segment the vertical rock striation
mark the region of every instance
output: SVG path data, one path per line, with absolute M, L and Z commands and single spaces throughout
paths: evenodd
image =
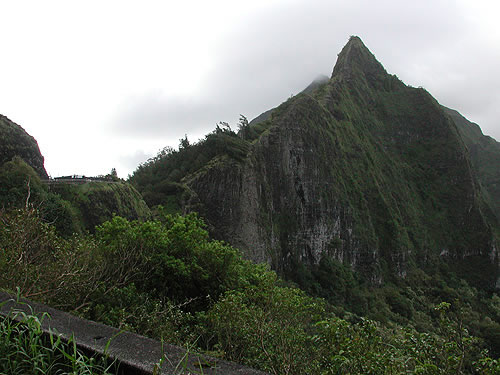
M 197 210 L 207 219 L 217 235 L 243 250 L 247 257 L 255 261 L 270 263 L 274 269 L 292 277 L 298 266 L 318 264 L 322 257 L 332 257 L 354 268 L 374 284 L 394 277 L 404 277 L 412 267 L 434 267 L 443 262 L 476 284 L 488 287 L 496 283 L 498 256 L 494 231 L 499 225 L 485 200 L 470 159 L 470 154 L 455 123 L 430 94 L 423 89 L 409 87 L 387 72 L 358 37 L 352 37 L 339 55 L 330 80 L 318 83 L 252 122 L 262 130 L 259 136 L 249 140 L 249 151 L 242 161 L 226 155 L 218 155 L 201 168 L 183 179 L 189 198 L 182 203 L 185 210 Z

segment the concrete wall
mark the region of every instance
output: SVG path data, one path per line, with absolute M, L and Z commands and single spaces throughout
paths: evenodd
M 260 375 L 264 373 L 234 363 L 192 353 L 188 353 L 184 348 L 166 344 L 129 332 L 124 332 L 106 325 L 79 318 L 44 305 L 26 300 L 16 302 L 15 297 L 6 293 L 0 292 L 0 304 L 4 303 L 0 308 L 0 315 L 13 317 L 13 311 L 22 311 L 40 316 L 45 313 L 49 313 L 49 318 L 44 318 L 42 326 L 45 333 L 53 332 L 67 339 L 73 335 L 77 343 L 78 348 L 89 354 L 103 354 L 107 343 L 111 340 L 107 353 L 111 360 L 116 360 L 120 366 L 120 374 L 126 375 L 137 374 L 152 374 L 155 366 L 163 356 L 161 374 L 184 374 L 251 375 Z M 185 371 L 175 367 L 184 361 L 188 363 Z

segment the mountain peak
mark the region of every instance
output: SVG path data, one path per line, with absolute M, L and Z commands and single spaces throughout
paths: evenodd
M 329 77 L 323 74 L 321 74 L 316 77 L 305 89 L 300 92 L 305 93 L 309 93 L 313 91 L 317 88 L 322 84 L 328 82 L 329 78 Z
M 350 78 L 354 74 L 361 73 L 368 77 L 387 73 L 383 67 L 358 36 L 351 36 L 348 42 L 339 54 L 337 61 L 333 70 L 332 77 L 337 76 L 346 78 Z

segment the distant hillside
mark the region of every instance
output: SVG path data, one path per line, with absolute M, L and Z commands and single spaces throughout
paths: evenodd
M 44 167 L 44 159 L 41 153 L 36 140 L 25 131 L 22 127 L 8 119 L 8 118 L 0 114 L 0 166 L 4 163 L 10 161 L 15 156 L 19 156 L 35 170 L 42 179 L 48 179 L 47 173 Z
M 81 185 L 64 184 L 48 185 L 48 176 L 43 164 L 43 159 L 35 139 L 26 133 L 21 126 L 0 115 L 0 209 L 7 209 L 24 207 L 28 204 L 34 205 L 41 213 L 45 220 L 53 223 L 60 233 L 68 236 L 76 232 L 93 231 L 95 226 L 111 219 L 115 215 L 122 216 L 130 220 L 147 220 L 151 214 L 149 209 L 139 193 L 128 183 L 121 181 L 116 181 L 111 183 L 101 182 L 91 182 Z
M 320 75 L 312 81 L 305 89 L 300 92 L 308 94 L 319 88 L 321 86 L 325 84 L 329 81 L 328 77 L 324 75 Z M 272 111 L 276 108 L 272 108 L 272 109 L 266 111 L 250 121 L 249 125 L 252 126 L 265 121 L 269 119 L 272 113 Z
M 446 111 L 454 121 L 464 141 L 468 148 L 473 166 L 481 184 L 485 190 L 487 199 L 500 220 L 500 143 L 491 137 L 484 135 L 478 125 L 469 121 L 458 112 L 448 108 L 442 107 Z
M 133 186 L 125 182 L 120 181 L 118 182 L 88 182 L 84 184 L 61 184 L 51 185 L 50 190 L 72 205 L 74 211 L 80 222 L 83 229 L 93 232 L 95 227 L 107 221 L 112 219 L 114 215 L 120 216 L 130 220 L 138 220 L 145 221 L 151 217 L 151 212 L 141 196 Z
M 315 269 L 324 259 L 333 259 L 356 270 L 372 283 L 403 278 L 416 267 L 430 271 L 445 265 L 477 285 L 490 288 L 495 285 L 498 273 L 497 239 L 495 233 L 499 225 L 484 196 L 471 161 L 471 155 L 454 123 L 432 96 L 424 90 L 407 86 L 395 76 L 388 74 L 358 37 L 352 37 L 340 53 L 330 80 L 292 98 L 248 125 L 242 124 L 238 135 L 227 129 L 218 129 L 198 144 L 185 146 L 178 151 L 170 150 L 142 165 L 130 179 L 150 204 L 163 204 L 182 211 L 198 211 L 208 220 L 215 235 L 242 249 L 248 258 L 269 263 L 276 270 L 302 285 L 319 282 Z

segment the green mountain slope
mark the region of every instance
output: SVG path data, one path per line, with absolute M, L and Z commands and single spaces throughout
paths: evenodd
M 127 182 L 90 182 L 82 185 L 70 184 L 57 184 L 53 181 L 48 182 L 48 176 L 43 164 L 44 159 L 41 154 L 36 140 L 25 132 L 23 128 L 0 114 L 0 210 L 24 207 L 31 204 L 41 212 L 43 219 L 54 224 L 60 233 L 68 236 L 76 232 L 81 232 L 86 230 L 93 231 L 95 226 L 100 224 L 116 215 L 132 220 L 136 219 L 143 220 L 150 218 L 151 213 L 141 195 Z
M 0 165 L 11 160 L 16 156 L 20 157 L 34 169 L 43 180 L 49 178 L 44 167 L 44 159 L 40 152 L 38 145 L 35 139 L 27 133 L 22 127 L 8 119 L 8 118 L 0 114 Z
M 178 151 L 165 153 L 139 168 L 131 180 L 140 191 L 155 191 L 156 187 L 175 184 L 175 193 L 164 190 L 163 198 L 153 203 L 165 203 L 185 211 L 196 210 L 207 218 L 217 236 L 242 249 L 249 259 L 269 262 L 274 269 L 299 282 L 324 259 L 333 259 L 356 270 L 372 283 L 401 278 L 417 267 L 432 271 L 444 264 L 479 286 L 492 287 L 497 279 L 497 248 L 494 230 L 498 225 L 486 201 L 473 171 L 469 153 L 455 124 L 426 90 L 407 87 L 397 77 L 388 74 L 358 37 L 352 37 L 339 55 L 329 81 L 291 98 L 237 135 L 221 128 L 196 145 L 187 145 Z M 172 170 L 195 156 L 200 159 L 177 173 L 175 181 L 171 180 Z M 219 149 L 207 148 L 207 143 L 220 136 Z M 236 155 L 228 151 L 236 146 L 241 152 Z M 145 176 L 155 176 L 155 184 Z
M 121 182 L 88 182 L 84 184 L 55 184 L 50 187 L 50 191 L 56 194 L 66 201 L 70 203 L 80 223 L 82 229 L 93 232 L 95 227 L 107 221 L 112 219 L 114 215 L 120 216 L 129 220 L 138 220 L 143 221 L 151 218 L 151 213 L 148 207 L 136 189 L 128 183 L 119 181 Z
M 500 218 L 500 143 L 494 139 L 483 134 L 479 126 L 469 121 L 458 112 L 449 108 L 443 107 L 444 111 L 453 119 L 463 139 L 469 150 L 471 160 L 475 171 L 481 184 L 485 190 L 488 201 L 495 212 L 497 217 Z

